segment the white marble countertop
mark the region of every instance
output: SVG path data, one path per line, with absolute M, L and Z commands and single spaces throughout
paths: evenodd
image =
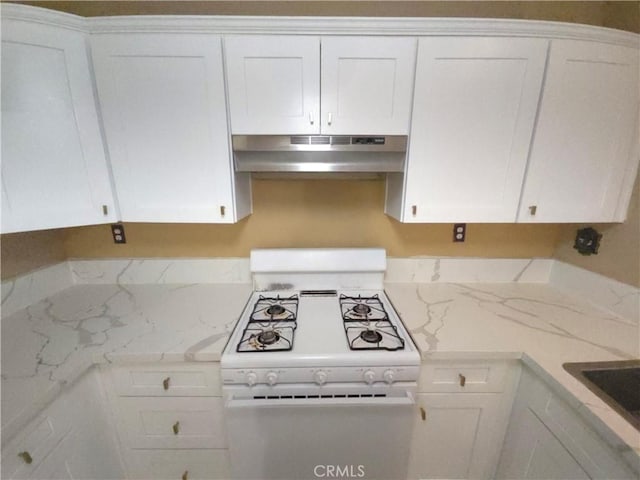
M 17 432 L 33 414 L 54 398 L 61 389 L 97 363 L 130 362 L 219 361 L 227 338 L 250 294 L 251 285 L 238 276 L 233 283 L 161 284 L 126 284 L 120 276 L 101 284 L 75 284 L 2 318 L 2 428 L 3 442 Z M 586 299 L 565 293 L 548 283 L 524 283 L 520 281 L 504 283 L 387 283 L 386 290 L 426 360 L 430 358 L 522 358 L 560 384 L 576 397 L 576 405 L 602 421 L 624 441 L 640 454 L 640 433 L 561 368 L 564 362 L 616 360 L 640 357 L 640 339 L 637 319 L 627 319 L 592 305 Z
M 505 283 L 497 284 L 482 283 L 467 284 L 387 284 L 386 291 L 422 353 L 423 360 L 472 357 L 483 358 L 521 358 L 539 373 L 544 373 L 568 390 L 577 400 L 576 406 L 600 419 L 640 455 L 640 433 L 577 380 L 563 369 L 563 363 L 617 360 L 640 358 L 640 331 L 633 319 L 626 319 L 590 304 L 583 298 L 567 294 L 545 284 Z
M 54 398 L 65 385 L 75 380 L 96 363 L 131 362 L 218 361 L 227 339 L 251 293 L 251 284 L 143 285 L 77 285 L 60 292 L 2 319 L 2 430 L 3 442 L 17 432 L 29 418 Z

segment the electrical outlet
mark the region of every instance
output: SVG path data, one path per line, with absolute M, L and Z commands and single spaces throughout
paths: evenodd
M 591 227 L 586 227 L 577 231 L 575 242 L 573 248 L 577 250 L 582 255 L 586 255 L 597 254 L 602 236 L 603 235 Z
M 454 224 L 453 227 L 453 242 L 463 242 L 465 241 L 466 233 L 466 224 L 464 223 L 460 223 L 458 224 Z
M 112 224 L 111 227 L 113 239 L 114 243 L 119 244 L 125 244 L 126 240 L 124 228 L 123 224 Z

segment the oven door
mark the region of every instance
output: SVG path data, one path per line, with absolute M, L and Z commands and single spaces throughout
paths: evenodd
M 356 393 L 333 395 L 310 395 L 293 397 L 272 390 L 269 396 L 250 397 L 230 395 L 226 403 L 226 415 L 233 479 L 293 480 L 327 478 L 398 479 L 406 479 L 408 458 L 412 427 L 414 398 L 409 390 L 391 395 L 360 396 Z

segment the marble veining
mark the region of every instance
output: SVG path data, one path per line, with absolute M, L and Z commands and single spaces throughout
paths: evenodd
M 117 282 L 131 284 L 136 284 L 217 283 L 251 283 L 249 267 L 249 262 L 247 258 L 187 258 L 175 259 L 154 258 L 150 259 L 141 259 L 69 260 L 69 266 L 76 284 L 109 284 Z
M 69 287 L 74 283 L 67 263 L 63 262 L 52 266 L 40 269 L 19 277 L 2 282 L 1 290 L 2 292 L 2 300 L 1 305 L 3 317 L 9 315 L 34 303 L 50 295 L 52 295 Z
M 12 436 L 45 401 L 52 398 L 68 383 L 72 382 L 94 364 L 133 361 L 217 361 L 229 335 L 251 292 L 249 284 L 136 285 L 117 283 L 109 285 L 78 285 L 46 298 L 2 319 L 2 402 L 3 442 Z M 127 278 L 125 267 L 116 280 Z M 43 399 L 32 404 L 25 399 Z
M 530 283 L 547 283 L 553 262 L 551 259 L 502 259 L 480 258 L 453 258 L 415 257 L 413 258 L 388 258 L 387 267 L 385 278 L 386 283 L 442 283 L 461 282 L 470 283 L 474 282 L 511 283 L 515 282 Z
M 2 437 L 3 443 L 23 427 L 26 421 L 95 363 L 136 362 L 218 361 L 229 335 L 252 290 L 247 259 L 178 260 L 127 260 L 71 261 L 2 284 Z M 583 271 L 545 259 L 517 260 L 431 258 L 427 259 L 389 259 L 385 288 L 426 361 L 432 358 L 521 358 L 575 395 L 574 405 L 603 422 L 628 445 L 640 452 L 640 435 L 631 426 L 561 368 L 564 362 L 629 359 L 640 357 L 639 326 L 633 306 L 639 290 L 618 283 L 590 277 L 579 290 Z M 605 298 L 604 307 L 593 303 L 598 298 Z
M 386 284 L 386 290 L 425 359 L 436 358 L 455 358 L 455 354 L 473 352 L 486 359 L 498 354 L 525 352 L 528 359 L 576 396 L 576 401 L 611 428 L 640 454 L 640 434 L 563 369 L 561 364 L 571 362 L 632 359 L 640 357 L 640 333 L 637 325 L 605 309 L 597 307 L 576 296 L 569 295 L 547 285 L 515 283 L 489 284 L 414 284 Z M 597 405 L 592 410 L 588 405 Z
M 550 285 L 560 290 L 580 297 L 591 303 L 608 309 L 622 318 L 635 324 L 640 324 L 640 289 L 636 287 L 619 282 L 572 265 L 556 261 L 553 265 L 549 281 Z

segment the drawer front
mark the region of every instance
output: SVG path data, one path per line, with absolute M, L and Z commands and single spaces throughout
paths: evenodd
M 135 479 L 174 480 L 180 480 L 184 478 L 188 480 L 205 479 L 209 480 L 220 479 L 230 479 L 229 455 L 227 450 L 206 450 L 138 450 L 132 451 L 127 454 L 131 471 L 129 478 Z
M 112 368 L 111 372 L 116 392 L 121 396 L 160 396 L 164 397 L 179 396 L 221 396 L 221 386 L 219 364 L 215 363 L 199 363 L 197 364 L 177 364 L 156 366 L 152 365 L 144 365 Z
M 71 430 L 72 420 L 65 398 L 61 396 L 35 418 L 12 440 L 2 449 L 2 478 L 31 478 L 38 469 L 43 461 Z M 31 463 L 27 463 L 26 458 L 31 459 Z
M 422 364 L 419 382 L 419 392 L 454 393 L 495 393 L 504 391 L 511 362 L 503 361 L 490 362 L 486 361 L 434 361 Z
M 223 412 L 223 402 L 221 397 L 200 398 L 196 397 L 190 398 L 121 397 L 118 401 L 122 427 L 130 448 L 150 449 L 177 448 L 226 448 L 227 444 Z

